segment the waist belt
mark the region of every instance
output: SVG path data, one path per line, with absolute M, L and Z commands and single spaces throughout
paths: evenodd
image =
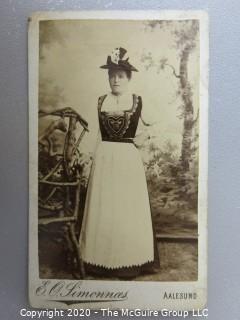
M 129 143 L 133 143 L 133 138 L 116 138 L 102 137 L 102 141 L 109 142 L 114 142 Z

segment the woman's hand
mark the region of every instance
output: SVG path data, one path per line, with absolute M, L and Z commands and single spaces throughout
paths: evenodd
M 84 154 L 80 154 L 78 158 L 78 161 L 79 165 L 83 166 L 84 167 L 88 165 L 91 160 L 91 157 L 90 159 L 89 155 Z
M 147 132 L 143 132 L 135 136 L 135 138 L 133 140 L 134 144 L 137 148 L 141 148 L 144 144 L 146 141 L 150 139 L 150 135 Z

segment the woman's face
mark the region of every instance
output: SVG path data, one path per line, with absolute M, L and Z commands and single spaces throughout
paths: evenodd
M 117 95 L 121 94 L 126 91 L 128 86 L 129 80 L 125 71 L 123 70 L 114 70 L 110 72 L 109 77 L 109 83 L 113 94 Z

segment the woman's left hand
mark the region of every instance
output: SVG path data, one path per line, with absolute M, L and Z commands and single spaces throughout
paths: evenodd
M 137 148 L 141 148 L 144 144 L 146 141 L 150 139 L 150 135 L 148 133 L 144 132 L 143 133 L 136 135 L 134 139 L 133 138 L 134 144 Z

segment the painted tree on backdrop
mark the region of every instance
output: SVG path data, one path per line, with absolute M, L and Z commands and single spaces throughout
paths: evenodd
M 171 21 L 164 20 L 160 21 L 152 21 L 147 23 L 147 27 L 151 29 L 159 28 L 163 29 L 166 28 L 170 30 L 174 38 L 174 44 L 179 56 L 179 65 L 177 66 L 172 65 L 170 61 L 165 57 L 159 57 L 158 61 L 155 62 L 151 52 L 142 56 L 142 60 L 147 68 L 152 67 L 156 67 L 158 72 L 159 72 L 168 68 L 172 71 L 173 76 L 178 80 L 178 88 L 177 95 L 181 96 L 182 104 L 181 108 L 182 110 L 181 116 L 183 119 L 183 128 L 181 154 L 180 161 L 183 172 L 188 172 L 190 168 L 190 164 L 193 154 L 193 145 L 194 141 L 193 133 L 195 124 L 198 120 L 198 114 L 194 120 L 194 109 L 192 96 L 193 96 L 192 86 L 189 80 L 188 73 L 188 65 L 190 56 L 196 47 L 197 39 L 199 31 L 199 24 L 197 20 L 183 20 L 173 24 Z

